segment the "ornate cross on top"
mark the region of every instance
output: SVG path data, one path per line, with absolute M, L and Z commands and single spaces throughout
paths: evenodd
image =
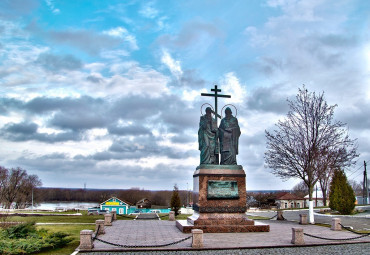
M 221 119 L 221 117 L 218 113 L 217 106 L 217 99 L 218 97 L 231 98 L 231 95 L 226 95 L 218 94 L 218 92 L 221 92 L 221 89 L 218 89 L 217 86 L 216 84 L 214 89 L 211 89 L 211 91 L 214 91 L 214 94 L 205 93 L 201 93 L 201 96 L 207 96 L 214 97 L 215 99 L 215 113 L 214 113 L 216 117 L 216 126 L 217 124 L 217 117 Z

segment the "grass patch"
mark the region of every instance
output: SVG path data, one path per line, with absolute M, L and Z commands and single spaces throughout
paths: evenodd
M 57 211 L 39 210 L 14 210 L 12 211 L 8 211 L 8 213 L 17 213 L 21 214 L 23 213 L 32 214 L 30 213 L 37 214 L 77 214 L 75 213 L 87 214 L 87 211 L 85 210 L 75 210 Z
M 268 217 L 258 216 L 254 216 L 248 215 L 248 217 L 247 215 L 248 219 L 255 220 L 269 220 L 272 218 Z
M 174 218 L 177 220 L 185 220 L 190 216 L 193 214 L 180 214 Z M 169 218 L 169 214 L 167 213 L 159 213 L 158 216 L 159 216 L 161 220 L 168 220 Z
M 190 214 L 181 214 L 175 217 L 177 221 L 178 220 L 185 220 L 190 216 L 192 215 Z M 168 221 L 168 217 L 167 215 L 167 219 Z
M 369 234 L 370 232 L 370 230 L 354 230 L 356 229 L 352 230 L 356 232 L 356 233 L 363 234 Z M 316 226 L 327 227 L 327 228 L 331 228 L 331 225 L 330 224 L 320 223 L 315 223 Z M 345 231 L 352 232 L 344 228 L 342 228 L 342 231 Z
M 359 209 L 355 209 L 350 213 L 352 214 L 342 214 L 337 211 L 333 210 L 322 211 L 318 212 L 321 214 L 330 215 L 339 215 L 337 216 L 344 215 L 354 215 L 362 213 L 365 213 L 366 211 L 367 210 Z
M 70 216 L 64 216 L 55 215 L 51 216 L 24 216 L 26 217 L 20 216 L 11 216 L 7 217 L 7 221 L 14 222 L 27 222 L 48 223 L 57 223 L 61 222 L 66 223 L 95 223 L 96 220 L 101 219 L 99 220 L 104 219 L 104 215 L 92 215 Z
M 316 226 L 327 227 L 327 228 L 331 228 L 331 225 L 330 224 L 320 223 L 315 223 Z
M 370 232 L 370 230 L 353 230 L 356 232 L 362 234 L 369 234 Z

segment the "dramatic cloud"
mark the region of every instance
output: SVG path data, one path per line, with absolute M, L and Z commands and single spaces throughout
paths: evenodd
M 289 109 L 286 99 L 293 99 L 303 84 L 310 91 L 324 93 L 329 105 L 337 104 L 334 119 L 347 123 L 351 138 L 357 138 L 359 157 L 357 166 L 348 170 L 357 181 L 363 162 L 370 160 L 370 124 L 369 120 L 370 99 L 369 84 L 370 48 L 367 11 L 370 7 L 368 1 L 283 1 L 279 0 L 253 1 L 172 1 L 124 2 L 116 0 L 91 5 L 78 2 L 72 5 L 61 0 L 0 1 L 0 142 L 0 165 L 8 167 L 23 167 L 32 174 L 38 174 L 45 186 L 80 187 L 86 182 L 90 188 L 127 188 L 138 186 L 148 189 L 171 189 L 176 182 L 182 190 L 192 181 L 192 175 L 199 162 L 198 139 L 197 135 L 202 104 L 214 104 L 214 98 L 199 96 L 216 85 L 232 98 L 219 98 L 218 110 L 229 104 L 238 118 L 241 129 L 238 163 L 247 171 L 247 189 L 290 189 L 298 180 L 283 182 L 264 166 L 264 153 L 266 149 L 265 130 L 273 129 L 276 122 L 286 116 Z
M 45 133 L 38 132 L 38 125 L 34 123 L 26 123 L 11 123 L 7 124 L 1 129 L 3 133 L 2 137 L 8 140 L 17 142 L 34 140 L 47 143 L 51 143 L 69 141 L 77 141 L 81 139 L 81 135 L 76 132 L 70 132 L 70 131 L 53 134 Z
M 81 69 L 82 65 L 81 61 L 77 59 L 73 56 L 72 55 L 56 56 L 51 54 L 45 53 L 39 55 L 38 59 L 36 61 L 37 64 L 39 64 L 45 68 L 45 69 L 53 71 L 68 70 L 76 70 Z
M 247 105 L 248 109 L 263 112 L 274 112 L 280 114 L 286 114 L 289 109 L 286 96 L 287 96 L 284 92 L 284 85 L 278 84 L 269 88 L 265 87 L 260 87 L 255 89 L 252 94 L 248 96 Z

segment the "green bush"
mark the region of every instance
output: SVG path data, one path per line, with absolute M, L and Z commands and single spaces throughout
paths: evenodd
M 66 245 L 74 239 L 70 237 L 69 236 L 69 235 L 63 232 L 56 232 L 48 235 L 48 238 L 45 240 L 48 246 L 54 248 L 62 247 Z
M 343 171 L 339 169 L 335 171 L 330 185 L 330 189 L 329 198 L 330 202 L 329 207 L 333 210 L 335 210 L 344 215 L 351 214 L 355 206 L 355 201 L 356 201 L 354 192 L 352 188 L 349 184 L 345 175 Z
M 24 223 L 16 225 L 12 227 L 10 227 L 5 230 L 7 237 L 11 239 L 20 238 L 25 238 L 31 235 L 37 234 L 35 233 L 37 232 L 36 229 L 34 221 L 29 223 Z
M 175 216 L 179 215 L 179 211 L 181 207 L 181 202 L 178 190 L 177 184 L 175 184 L 170 203 L 171 210 L 175 212 Z
M 64 246 L 73 240 L 68 234 L 62 232 L 48 233 L 48 231 L 44 229 L 36 230 L 35 223 L 24 223 L 11 227 L 7 229 L 0 230 L 0 254 L 9 255 L 34 253 L 39 251 L 52 249 Z
M 23 239 L 15 239 L 1 240 L 0 243 L 0 253 L 5 255 L 22 254 L 27 254 L 39 251 L 44 247 L 44 243 L 43 240 L 35 238 L 29 238 L 25 239 L 21 238 Z

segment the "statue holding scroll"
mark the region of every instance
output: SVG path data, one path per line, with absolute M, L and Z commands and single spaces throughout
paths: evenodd
M 237 165 L 236 156 L 238 153 L 238 144 L 240 133 L 241 135 L 239 124 L 238 126 L 238 121 L 236 117 L 232 116 L 232 111 L 228 106 L 225 111 L 225 117 L 221 121 L 219 129 L 220 148 L 221 152 L 221 160 L 220 165 Z

